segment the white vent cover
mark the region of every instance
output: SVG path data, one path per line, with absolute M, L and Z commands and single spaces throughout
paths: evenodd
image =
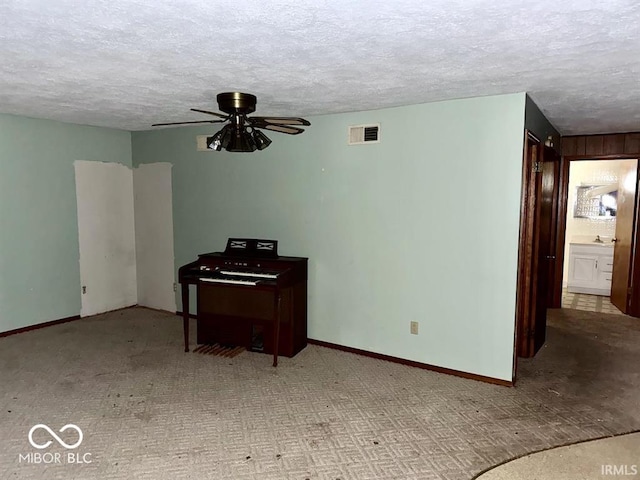
M 379 132 L 380 124 L 369 124 L 365 125 L 350 126 L 348 129 L 348 145 L 358 145 L 368 143 L 380 143 Z

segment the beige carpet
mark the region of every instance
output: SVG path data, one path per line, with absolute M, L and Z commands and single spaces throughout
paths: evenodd
M 245 352 L 232 359 L 182 352 L 181 320 L 176 316 L 134 308 L 0 339 L 0 479 L 217 479 L 224 480 L 275 479 L 388 480 L 468 479 L 491 466 L 534 451 L 568 443 L 640 429 L 640 330 L 636 321 L 625 317 L 573 311 L 552 311 L 547 344 L 535 359 L 519 362 L 520 379 L 516 389 L 495 386 L 310 345 L 293 359 L 282 358 L 276 370 L 267 355 Z M 70 445 L 79 439 L 75 429 L 59 430 L 67 424 L 76 424 L 85 435 L 79 448 L 67 451 L 53 435 Z M 32 439 L 43 450 L 29 444 L 29 432 L 36 424 L 45 424 L 33 432 Z M 68 463 L 67 453 L 92 463 Z M 36 463 L 38 453 L 48 455 L 52 463 Z M 61 455 L 61 463 L 55 463 L 55 453 Z
M 560 447 L 532 454 L 506 463 L 494 468 L 479 476 L 477 480 L 578 480 L 624 478 L 631 480 L 640 479 L 640 432 L 626 435 L 580 443 L 568 446 Z

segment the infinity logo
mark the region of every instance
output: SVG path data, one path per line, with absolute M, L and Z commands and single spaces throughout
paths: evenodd
M 33 437 L 33 432 L 40 428 L 45 430 L 62 446 L 67 449 L 75 449 L 83 442 L 83 432 L 79 427 L 73 424 L 68 424 L 62 427 L 59 431 L 61 433 L 69 429 L 73 429 L 77 431 L 79 438 L 77 442 L 71 445 L 67 444 L 53 431 L 46 425 L 42 424 L 37 424 L 32 427 L 29 432 L 28 437 L 30 444 L 35 448 L 40 449 L 44 449 L 48 447 L 52 444 L 52 441 L 50 440 L 41 445 L 34 442 Z

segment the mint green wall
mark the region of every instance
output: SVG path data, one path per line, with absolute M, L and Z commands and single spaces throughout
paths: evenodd
M 525 93 L 451 101 L 366 112 L 311 117 L 308 132 L 296 137 L 271 133 L 272 145 L 261 153 L 196 152 L 195 135 L 212 133 L 216 126 L 167 129 L 132 133 L 133 164 L 164 161 L 173 163 L 174 238 L 176 267 L 195 259 L 198 253 L 223 249 L 228 236 L 241 236 L 279 239 L 280 254 L 310 257 L 309 290 L 309 338 L 511 381 L 514 329 Z M 347 146 L 347 125 L 381 123 L 381 144 Z M 419 335 L 410 335 L 411 320 L 420 322 Z
M 0 332 L 80 314 L 79 252 L 74 167 L 74 160 L 90 160 L 121 163 L 131 166 L 131 141 L 129 132 L 0 114 Z

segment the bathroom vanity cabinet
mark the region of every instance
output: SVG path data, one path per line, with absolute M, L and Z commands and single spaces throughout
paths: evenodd
M 613 264 L 613 243 L 600 244 L 596 243 L 591 244 L 571 242 L 570 247 L 568 287 L 568 292 L 575 293 L 582 293 L 607 296 L 611 295 L 611 284 Z

